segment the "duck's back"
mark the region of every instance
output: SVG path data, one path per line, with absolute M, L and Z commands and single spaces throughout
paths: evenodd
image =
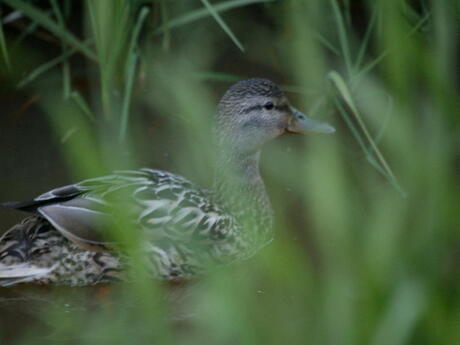
M 110 230 L 115 229 L 128 232 L 141 231 L 133 236 L 145 238 L 141 245 L 151 259 L 153 274 L 162 279 L 181 279 L 196 274 L 213 261 L 233 261 L 238 254 L 235 237 L 238 226 L 234 218 L 217 205 L 210 193 L 198 187 L 182 177 L 160 170 L 143 169 L 132 171 L 120 171 L 108 176 L 83 181 L 77 184 L 56 188 L 28 202 L 10 203 L 4 205 L 36 214 L 8 231 L 0 241 L 0 284 L 6 285 L 21 281 L 78 285 L 92 284 L 118 279 L 123 265 L 112 245 L 120 236 Z

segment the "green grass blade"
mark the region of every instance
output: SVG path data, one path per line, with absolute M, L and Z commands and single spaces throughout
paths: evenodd
M 378 323 L 373 339 L 369 344 L 376 345 L 392 344 L 399 345 L 408 344 L 410 338 L 417 328 L 417 321 L 420 319 L 423 312 L 427 307 L 427 302 L 429 291 L 423 284 L 413 279 L 406 278 L 406 280 L 401 282 L 391 293 L 387 309 L 383 314 L 381 319 Z
M 149 8 L 147 7 L 143 7 L 139 15 L 132 33 L 129 45 L 128 52 L 129 55 L 133 55 L 135 53 L 136 45 L 137 45 L 140 32 L 145 21 L 150 12 Z
M 376 143 L 379 143 L 383 137 L 384 134 L 388 125 L 392 113 L 393 107 L 393 101 L 392 97 L 389 96 L 388 105 L 387 110 L 386 108 L 385 115 L 383 121 L 383 123 L 379 131 L 375 136 L 375 139 L 374 139 Z
M 362 136 L 358 129 L 356 127 L 352 120 L 340 101 L 337 99 L 335 99 L 335 103 L 338 110 L 344 120 L 351 131 L 353 136 L 354 136 L 365 155 L 367 161 L 378 171 L 386 178 L 388 178 L 388 176 L 382 168 L 375 159 L 373 153 L 368 149 Z
M 62 66 L 63 88 L 63 95 L 66 100 L 70 97 L 71 89 L 71 83 L 70 68 L 68 60 L 64 60 Z M 50 0 L 54 13 L 57 19 L 58 23 L 62 30 L 66 30 L 65 22 L 64 17 L 56 0 Z M 64 40 L 62 43 L 62 48 L 64 54 L 68 51 L 68 47 Z
M 78 132 L 78 128 L 77 127 L 73 127 L 68 130 L 68 131 L 63 133 L 62 137 L 60 138 L 60 142 L 63 144 L 67 142 L 74 134 Z
M 135 73 L 136 67 L 138 60 L 138 56 L 134 53 L 129 56 L 128 60 L 128 64 L 126 72 L 125 88 L 124 92 L 124 96 L 123 100 L 119 136 L 119 140 L 122 141 L 126 138 L 127 128 L 128 126 L 129 112 L 131 101 L 134 82 Z
M 63 78 L 63 94 L 65 99 L 68 99 L 70 96 L 72 87 L 71 86 L 71 79 L 70 66 L 67 59 L 63 62 L 62 68 Z
M 170 47 L 171 39 L 171 35 L 170 28 L 166 27 L 163 33 L 163 35 L 162 46 L 165 51 L 168 51 Z M 168 8 L 166 4 L 165 0 L 161 0 L 160 5 L 161 17 L 162 23 L 167 23 L 169 20 L 169 15 Z
M 18 38 L 15 39 L 14 44 L 16 45 L 20 44 L 23 40 L 37 29 L 39 25 L 34 21 L 30 21 L 32 22 L 24 29 L 22 31 L 18 37 Z
M 346 25 L 350 30 L 352 24 L 351 19 L 351 15 L 350 0 L 343 0 L 344 12 L 345 12 L 344 16 Z
M 58 4 L 56 1 L 57 0 L 50 0 L 50 2 L 52 6 L 53 11 L 57 19 L 58 23 L 62 30 L 66 30 L 65 27 L 65 23 L 64 18 L 62 14 Z
M 61 39 L 71 46 L 77 49 L 89 58 L 95 60 L 96 60 L 96 56 L 92 50 L 86 45 L 81 41 L 75 37 L 72 33 L 67 30 L 63 30 L 61 26 L 52 20 L 40 10 L 26 2 L 21 0 L 2 0 L 11 7 L 21 12 L 25 15 L 29 17 L 43 27 L 48 30 L 53 34 Z
M 201 0 L 201 1 L 222 29 L 230 38 L 241 51 L 244 52 L 245 50 L 242 44 L 237 38 L 215 9 L 209 2 L 208 0 Z
M 333 11 L 336 21 L 337 27 L 337 31 L 341 48 L 347 72 L 350 77 L 352 72 L 352 67 L 350 47 L 347 32 L 342 14 L 336 0 L 332 0 Z
M 70 99 L 75 102 L 75 103 L 79 108 L 88 118 L 90 120 L 94 122 L 95 121 L 95 117 L 90 108 L 85 100 L 78 91 L 72 91 L 70 95 Z
M 353 77 L 352 81 L 352 85 L 354 85 L 360 81 L 362 77 L 368 73 L 376 66 L 388 55 L 389 51 L 385 50 L 376 58 L 367 65 L 361 69 L 357 75 Z M 413 28 L 407 35 L 405 38 L 408 39 L 423 25 L 424 25 L 431 15 L 430 13 L 427 13 Z
M 91 32 L 94 38 L 98 64 L 101 89 L 100 96 L 102 109 L 103 113 L 107 120 L 112 117 L 119 119 L 120 109 L 119 99 L 113 95 L 119 92 L 122 88 L 120 75 L 125 76 L 124 68 L 126 63 L 129 36 L 132 25 L 133 6 L 131 2 L 127 0 L 95 1 L 91 0 L 87 0 L 86 3 L 87 14 L 89 17 Z
M 335 48 L 333 44 L 322 35 L 318 32 L 315 32 L 315 37 L 327 48 L 332 52 L 337 55 L 339 56 L 340 54 L 339 50 L 336 48 Z
M 42 74 L 48 71 L 57 65 L 65 61 L 73 54 L 78 50 L 75 48 L 71 48 L 64 53 L 60 55 L 53 59 L 52 59 L 36 68 L 18 83 L 17 88 L 21 88 L 25 86 L 34 80 Z
M 179 27 L 210 16 L 212 14 L 205 8 L 203 9 L 199 9 L 192 11 L 173 19 L 162 25 L 154 31 L 154 34 L 162 34 L 165 30 Z M 220 13 L 236 8 L 253 4 L 268 2 L 272 2 L 276 0 L 233 0 L 229 1 L 223 2 L 213 5 L 214 10 L 218 13 Z
M 425 9 L 422 3 L 421 5 L 421 9 L 420 13 L 416 10 L 414 8 L 411 4 L 407 2 L 403 2 L 401 12 L 403 16 L 407 18 L 409 22 L 414 23 L 416 23 L 420 21 L 424 16 L 427 13 L 426 8 Z
M 358 71 L 362 63 L 367 48 L 371 37 L 371 34 L 374 28 L 376 22 L 377 14 L 377 10 L 375 9 L 372 14 L 368 25 L 362 42 L 356 59 L 354 67 L 355 71 Z
M 382 168 L 388 176 L 389 180 L 405 198 L 405 193 L 401 188 L 392 170 L 386 161 L 369 132 L 354 102 L 350 91 L 342 77 L 337 73 L 338 72 L 333 71 L 329 73 L 329 77 L 352 112 L 357 122 L 370 146 L 372 152 L 376 154 L 377 160 L 382 167 Z
M 336 106 L 346 123 L 349 127 L 352 132 L 353 135 L 362 149 L 366 156 L 370 153 L 367 148 L 361 135 L 351 119 L 350 118 L 347 112 L 340 101 L 336 97 L 335 102 Z
M 350 92 L 345 82 L 338 72 L 334 71 L 330 71 L 328 76 L 333 82 L 334 85 L 339 92 L 342 97 L 353 112 L 356 113 L 358 112 L 357 108 L 353 100 Z
M 12 68 L 11 67 L 8 50 L 7 47 L 3 29 L 2 12 L 0 7 L 0 49 L 7 68 L 8 69 Z
M 143 7 L 140 13 L 132 34 L 129 47 L 128 54 L 126 70 L 125 84 L 124 97 L 122 107 L 121 119 L 119 137 L 120 141 L 124 140 L 126 136 L 128 124 L 129 114 L 129 110 L 131 101 L 135 75 L 135 72 L 138 59 L 138 56 L 135 51 L 136 45 L 138 41 L 139 34 L 144 23 L 150 11 L 147 7 Z

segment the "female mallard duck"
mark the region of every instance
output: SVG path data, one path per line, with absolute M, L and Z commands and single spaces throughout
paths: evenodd
M 263 144 L 285 133 L 304 133 L 308 132 L 333 133 L 333 127 L 309 118 L 291 106 L 280 88 L 270 80 L 256 78 L 237 82 L 225 93 L 218 106 L 216 125 L 218 141 L 218 161 L 214 187 L 212 191 L 202 189 L 182 177 L 163 171 L 147 169 L 116 172 L 112 175 L 54 189 L 30 201 L 8 203 L 3 206 L 30 212 L 34 214 L 6 232 L 0 240 L 0 286 L 7 286 L 22 282 L 69 285 L 90 285 L 119 279 L 124 261 L 113 246 L 104 241 L 103 233 L 117 218 L 118 210 L 123 209 L 123 224 L 134 224 L 133 228 L 140 228 L 146 239 L 142 244 L 155 276 L 165 280 L 184 279 L 200 272 L 211 263 L 226 263 L 247 258 L 271 240 L 272 211 L 259 170 L 260 151 Z

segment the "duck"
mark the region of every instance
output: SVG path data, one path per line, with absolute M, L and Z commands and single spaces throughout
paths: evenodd
M 292 106 L 284 93 L 276 83 L 264 78 L 252 78 L 237 82 L 228 89 L 218 103 L 214 127 L 217 151 L 214 183 L 210 189 L 202 188 L 183 177 L 166 171 L 143 168 L 136 170 L 115 171 L 111 175 L 90 179 L 53 189 L 28 201 L 2 203 L 3 207 L 28 212 L 29 216 L 5 232 L 0 239 L 0 286 L 11 286 L 21 283 L 84 286 L 123 280 L 130 259 L 119 244 L 113 242 L 109 231 L 118 223 L 127 224 L 124 238 L 135 237 L 140 239 L 139 250 L 154 278 L 167 281 L 179 281 L 189 279 L 219 265 L 225 265 L 248 259 L 273 239 L 273 212 L 259 168 L 262 147 L 269 141 L 287 133 L 332 133 L 336 130 L 331 125 L 311 118 Z

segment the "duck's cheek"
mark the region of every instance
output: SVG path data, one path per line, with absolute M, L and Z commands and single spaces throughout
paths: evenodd
M 286 130 L 287 129 L 283 126 L 284 127 L 279 127 L 278 131 L 276 136 L 280 136 L 286 133 L 287 133 Z
M 270 132 L 268 140 L 272 140 L 284 134 L 285 132 L 285 128 L 281 126 L 277 126 L 276 128 L 272 128 L 272 130 Z
M 287 133 L 288 121 L 287 119 L 282 119 L 278 124 L 277 126 L 278 136 L 283 134 Z

